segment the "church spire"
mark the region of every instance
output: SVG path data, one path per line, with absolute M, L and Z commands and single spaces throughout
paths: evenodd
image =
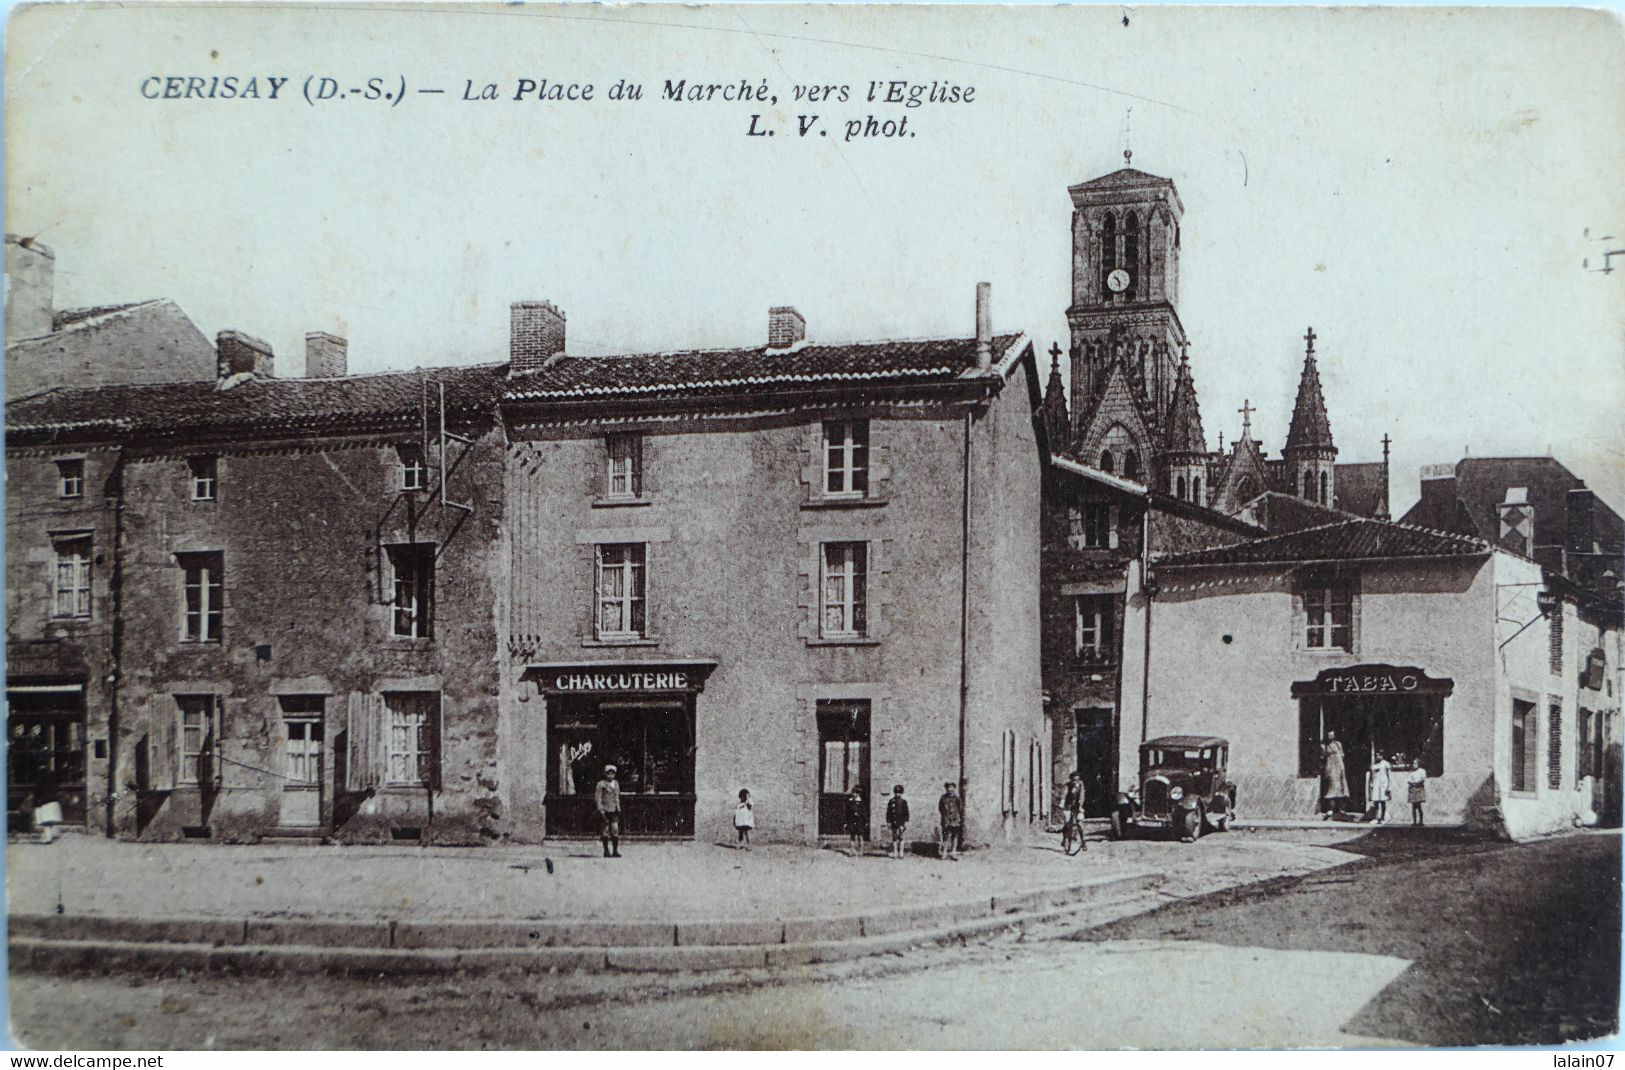
M 1311 326 L 1305 334 L 1306 352 L 1297 395 L 1286 444 L 1286 450 L 1335 450 L 1314 352 L 1315 333 Z
M 1170 408 L 1166 450 L 1170 453 L 1203 454 L 1207 452 L 1199 404 L 1188 357 L 1188 351 L 1183 349 Z
M 1052 358 L 1052 365 L 1041 407 L 1050 450 L 1054 453 L 1066 450 L 1070 443 L 1070 427 L 1065 384 L 1060 373 L 1059 362 L 1062 351 L 1058 344 L 1052 344 L 1049 354 Z

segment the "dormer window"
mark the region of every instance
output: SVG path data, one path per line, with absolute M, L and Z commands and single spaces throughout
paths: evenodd
M 190 497 L 193 502 L 215 501 L 217 494 L 217 459 L 213 454 L 190 457 L 187 462 L 189 471 Z

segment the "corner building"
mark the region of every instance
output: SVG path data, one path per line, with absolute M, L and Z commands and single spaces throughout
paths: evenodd
M 765 347 L 601 357 L 564 355 L 564 316 L 548 304 L 514 306 L 510 372 L 502 404 L 510 439 L 506 471 L 511 569 L 509 636 L 498 741 L 518 838 L 597 836 L 593 789 L 607 763 L 619 767 L 625 834 L 713 840 L 730 836 L 738 790 L 751 791 L 760 840 L 808 843 L 844 833 L 847 792 L 863 789 L 871 836 L 884 830 L 884 797 L 903 782 L 914 811 L 910 839 L 930 837 L 943 782 L 964 781 L 970 838 L 983 842 L 1015 834 L 1038 816 L 1043 771 L 1037 604 L 1038 519 L 1044 451 L 1033 350 L 1023 337 L 991 334 L 982 296 L 978 338 L 838 344 L 808 343 L 799 313 L 773 309 Z

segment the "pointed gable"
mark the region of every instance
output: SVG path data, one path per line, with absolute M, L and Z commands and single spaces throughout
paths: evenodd
M 1169 453 L 1203 454 L 1207 452 L 1199 405 L 1187 355 L 1182 357 L 1170 408 L 1169 424 L 1167 432 L 1166 448 Z
M 1306 353 L 1286 444 L 1288 450 L 1335 450 L 1313 348 L 1313 331 L 1309 333 L 1310 342 Z
M 1154 441 L 1149 429 L 1149 420 L 1122 364 L 1114 363 L 1108 373 L 1107 381 L 1093 410 L 1075 440 L 1075 452 L 1093 464 L 1097 463 L 1103 449 L 1120 450 L 1125 442 L 1138 453 L 1140 471 L 1144 473 L 1150 464 Z

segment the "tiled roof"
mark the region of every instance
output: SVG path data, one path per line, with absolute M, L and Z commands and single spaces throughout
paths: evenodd
M 561 401 L 606 398 L 655 398 L 700 396 L 739 392 L 783 385 L 918 384 L 953 381 L 975 366 L 975 340 L 971 338 L 927 340 L 901 340 L 831 344 L 801 344 L 782 350 L 755 348 L 681 351 L 613 356 L 561 356 L 537 370 L 512 377 L 504 394 L 506 401 Z M 1020 335 L 1002 335 L 992 338 L 993 363 L 1000 364 Z
M 1268 491 L 1246 503 L 1237 511 L 1237 515 L 1250 519 L 1273 533 L 1283 534 L 1326 525 L 1354 518 L 1350 513 L 1313 502 L 1296 495 L 1275 491 Z
M 1150 174 L 1131 167 L 1124 167 L 1113 172 L 1078 184 L 1072 188 L 1094 189 L 1139 186 L 1168 186 L 1173 184 L 1170 179 Z
M 1481 540 L 1361 517 L 1219 548 L 1173 555 L 1159 560 L 1160 566 L 1185 566 L 1361 560 L 1403 558 L 1462 557 L 1486 554 L 1491 548 Z
M 87 307 L 57 311 L 53 316 L 52 331 L 60 331 L 84 321 L 136 308 L 140 306 L 159 303 L 157 299 L 147 301 Z
M 9 403 L 6 409 L 6 435 L 68 435 L 141 433 L 166 436 L 196 430 L 266 431 L 319 430 L 357 422 L 416 422 L 427 382 L 438 401 L 437 383 L 445 384 L 447 409 L 464 412 L 495 406 L 507 365 L 486 365 L 436 368 L 329 379 L 249 379 L 222 391 L 213 379 L 189 382 L 53 389 Z

